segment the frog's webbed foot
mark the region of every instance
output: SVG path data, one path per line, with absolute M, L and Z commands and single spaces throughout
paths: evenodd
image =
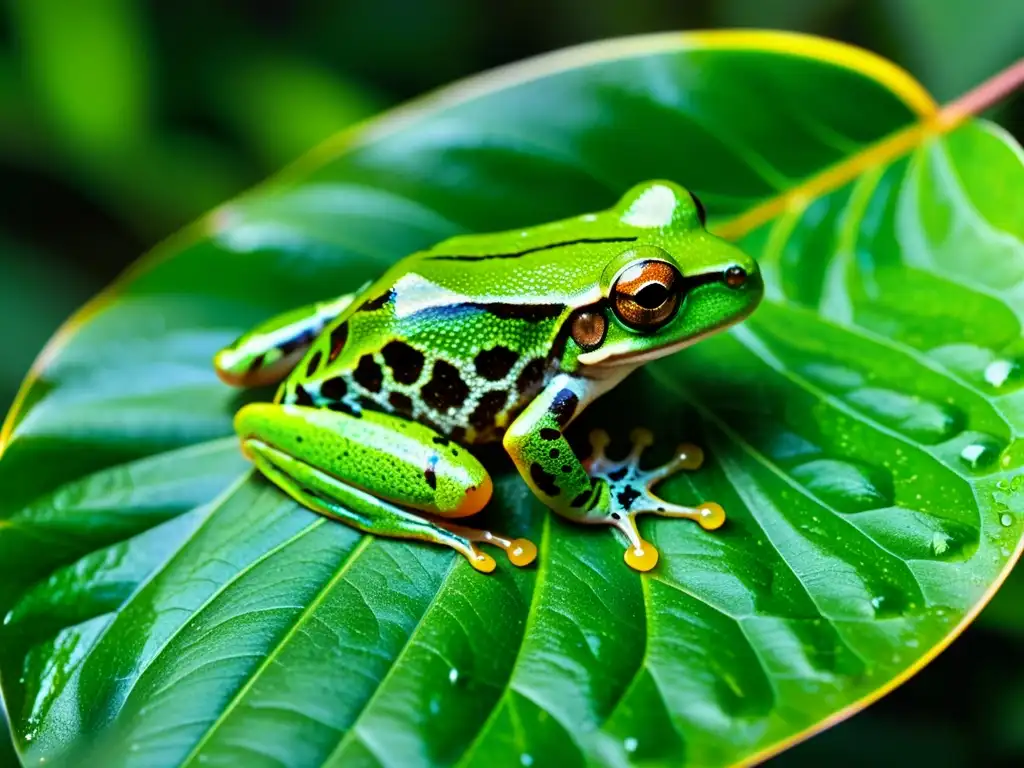
M 664 465 L 648 470 L 640 469 L 640 458 L 645 449 L 653 443 L 653 434 L 647 429 L 636 429 L 631 433 L 632 451 L 622 461 L 612 461 L 604 452 L 610 440 L 605 430 L 595 430 L 590 435 L 592 455 L 584 464 L 592 478 L 604 480 L 608 484 L 609 504 L 601 513 L 603 519 L 591 522 L 605 522 L 618 528 L 630 543 L 623 556 L 627 564 L 639 571 L 650 571 L 658 562 L 658 551 L 654 546 L 641 538 L 636 523 L 636 515 L 653 514 L 665 517 L 691 519 L 697 522 L 706 530 L 718 529 L 725 521 L 725 511 L 716 502 L 705 502 L 694 508 L 670 503 L 653 494 L 651 488 L 658 483 L 681 470 L 696 470 L 703 464 L 703 451 L 694 444 L 680 444 L 674 457 Z

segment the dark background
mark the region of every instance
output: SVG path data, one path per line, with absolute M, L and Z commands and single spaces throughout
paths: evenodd
M 62 320 L 155 242 L 213 206 L 263 178 L 332 133 L 389 105 L 487 68 L 574 43 L 641 32 L 728 27 L 765 27 L 813 32 L 867 47 L 905 66 L 942 102 L 954 98 L 1024 54 L 1024 3 L 1020 0 L 371 0 L 152 0 L 0 0 L 0 321 L 5 329 L 0 368 L 0 413 L 5 412 L 36 353 Z M 1024 606 L 1024 578 L 1017 579 L 953 647 L 908 684 L 855 718 L 776 759 L 772 765 L 1024 765 Z M 1021 139 L 1024 111 L 1019 97 L 989 114 Z

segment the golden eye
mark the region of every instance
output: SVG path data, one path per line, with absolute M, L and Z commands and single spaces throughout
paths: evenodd
M 596 311 L 584 309 L 575 313 L 571 321 L 571 336 L 584 351 L 590 351 L 596 348 L 603 342 L 607 328 L 607 322 L 604 316 Z
M 667 322 L 674 315 L 680 300 L 679 286 L 681 278 L 677 270 L 667 262 L 655 260 L 646 260 L 632 264 L 624 270 L 613 285 L 611 297 L 616 314 L 626 325 L 639 330 L 653 330 Z

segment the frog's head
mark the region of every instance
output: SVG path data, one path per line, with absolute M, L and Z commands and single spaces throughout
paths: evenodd
M 599 314 L 582 307 L 571 320 L 571 334 L 583 350 L 578 359 L 582 365 L 603 367 L 634 365 L 671 353 L 741 321 L 754 310 L 763 296 L 763 282 L 756 262 L 732 244 L 710 234 L 705 228 L 705 212 L 697 197 L 672 182 L 648 182 L 631 189 L 609 213 L 636 232 L 636 241 L 612 258 L 601 274 L 601 291 L 607 309 Z

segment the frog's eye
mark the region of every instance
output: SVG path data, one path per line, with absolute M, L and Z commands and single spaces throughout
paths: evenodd
M 628 266 L 620 275 L 613 286 L 611 294 L 612 304 L 617 315 L 626 325 L 638 330 L 654 330 L 672 318 L 679 304 L 682 279 L 676 268 L 667 262 L 656 260 L 643 260 Z
M 702 227 L 706 225 L 706 219 L 707 215 L 704 206 L 697 196 L 692 192 L 690 192 L 691 198 L 697 210 L 698 218 Z

